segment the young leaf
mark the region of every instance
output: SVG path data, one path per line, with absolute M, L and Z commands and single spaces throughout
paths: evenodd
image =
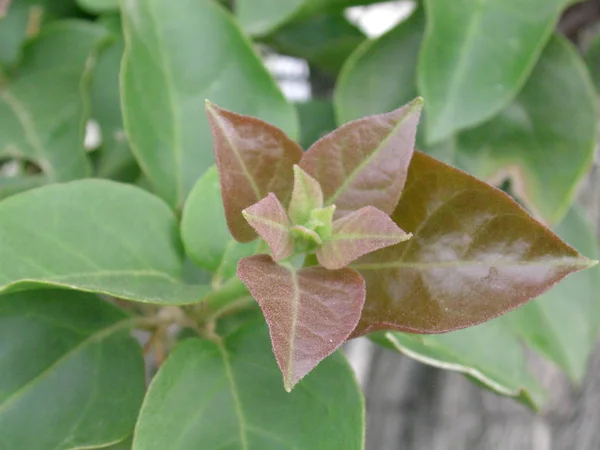
M 427 29 L 421 50 L 418 71 L 418 82 L 421 94 L 428 102 L 427 137 L 433 143 L 446 139 L 458 131 L 485 121 L 510 103 L 526 81 L 554 28 L 560 13 L 571 0 L 489 0 L 484 2 L 435 0 L 426 0 Z
M 364 406 L 361 391 L 354 378 L 352 370 L 342 354 L 338 352 L 325 360 L 290 394 L 277 387 L 281 376 L 269 348 L 268 332 L 262 318 L 246 325 L 216 342 L 191 338 L 179 343 L 162 366 L 150 386 L 136 426 L 133 450 L 243 449 L 270 450 L 294 449 L 299 450 L 327 449 L 360 450 L 364 449 Z
M 292 236 L 289 231 L 290 224 L 285 210 L 277 198 L 273 193 L 269 193 L 267 197 L 247 208 L 242 212 L 244 217 L 248 222 L 268 245 L 275 261 L 280 261 L 292 255 L 294 248 L 294 242 Z
M 245 284 L 262 309 L 269 327 L 274 354 L 283 376 L 285 388 L 288 392 L 323 359 L 335 351 L 348 337 L 358 322 L 365 297 L 365 284 L 359 273 L 351 269 L 329 271 L 320 267 L 297 269 L 287 265 L 277 265 L 268 255 L 258 255 L 242 259 L 238 266 L 238 276 Z
M 304 154 L 299 166 L 317 180 L 323 189 L 325 204 L 335 204 L 337 208 L 335 214 L 337 218 L 348 213 L 370 205 L 375 207 L 390 215 L 399 200 L 404 184 L 409 164 L 412 156 L 417 126 L 423 100 L 418 98 L 409 104 L 389 113 L 363 118 L 344 125 L 318 141 Z
M 291 199 L 288 210 L 291 221 L 295 224 L 305 224 L 309 221 L 311 210 L 323 208 L 323 192 L 318 182 L 313 178 L 301 169 L 298 165 L 294 165 L 294 184 Z
M 63 184 L 50 185 L 13 196 L 0 203 L 0 292 L 37 288 L 41 286 L 62 287 L 100 293 L 130 300 L 162 304 L 180 304 L 198 302 L 206 293 L 205 286 L 187 285 L 182 282 L 183 258 L 176 218 L 166 205 L 156 197 L 138 188 L 104 180 L 82 180 Z
M 214 163 L 209 123 L 202 115 L 205 99 L 209 99 L 241 113 L 255 115 L 281 128 L 293 138 L 297 128 L 295 109 L 288 103 L 248 40 L 234 22 L 229 12 L 215 1 L 178 0 L 175 8 L 171 0 L 123 0 L 121 4 L 126 46 L 121 73 L 122 100 L 125 126 L 132 149 L 149 181 L 160 195 L 173 207 L 180 208 L 197 179 Z M 246 234 L 242 240 L 249 240 L 254 233 L 241 216 L 241 210 L 266 196 L 269 190 L 238 208 L 237 226 L 245 229 Z
M 199 266 L 214 273 L 214 281 L 218 283 L 236 275 L 237 262 L 242 258 L 254 254 L 257 247 L 258 242 L 243 244 L 237 242 L 228 231 L 220 191 L 219 177 L 216 166 L 212 166 L 198 181 L 187 198 L 183 211 L 181 223 L 181 231 L 182 239 L 187 255 Z
M 0 296 L 0 340 L 2 344 L 2 357 L 0 361 L 0 426 L 1 446 L 7 449 L 48 449 L 65 450 L 103 447 L 123 439 L 131 433 L 144 395 L 144 362 L 139 344 L 131 335 L 124 323 L 131 318 L 115 307 L 91 294 L 56 289 L 46 290 L 34 290 Z
M 387 214 L 371 206 L 367 206 L 349 214 L 333 222 L 333 231 L 331 235 L 316 252 L 320 264 L 330 270 L 340 269 L 346 266 L 359 257 L 379 249 L 390 246 L 409 239 L 411 235 L 406 233 L 397 226 Z
M 219 169 L 222 195 L 228 226 L 233 236 L 240 242 L 248 242 L 255 238 L 256 234 L 242 215 L 242 210 L 259 201 L 272 192 L 287 206 L 293 186 L 293 165 L 299 162 L 303 153 L 299 145 L 287 137 L 283 131 L 257 118 L 234 113 L 220 108 L 207 102 L 207 111 L 214 138 L 214 148 L 217 165 Z
M 423 333 L 440 333 L 481 323 L 517 307 L 544 292 L 570 273 L 587 268 L 595 263 L 582 256 L 541 224 L 533 219 L 505 193 L 463 172 L 441 163 L 422 153 L 415 153 L 408 177 L 407 186 L 392 218 L 403 229 L 414 233 L 410 240 L 365 256 L 351 266 L 361 272 L 367 283 L 367 299 L 360 322 L 353 334 L 358 336 L 380 328 Z

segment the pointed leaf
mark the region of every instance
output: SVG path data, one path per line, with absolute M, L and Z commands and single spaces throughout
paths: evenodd
M 268 245 L 271 250 L 274 260 L 279 261 L 291 256 L 294 250 L 294 242 L 289 230 L 290 224 L 285 210 L 277 198 L 273 193 L 269 193 L 267 197 L 247 208 L 243 212 L 243 216 L 248 222 Z
M 322 360 L 336 350 L 348 337 L 358 322 L 364 301 L 365 295 L 364 281 L 358 272 L 351 269 L 329 271 L 319 267 L 296 269 L 290 266 L 277 265 L 268 255 L 258 255 L 241 260 L 238 266 L 238 275 L 248 288 L 262 309 L 269 327 L 274 354 L 283 375 L 285 389 L 289 391 Z
M 335 215 L 339 217 L 368 205 L 373 206 L 389 214 L 394 210 L 403 188 L 407 171 L 413 152 L 416 130 L 423 100 L 418 98 L 407 105 L 389 113 L 368 117 L 348 123 L 318 141 L 304 154 L 300 166 L 320 183 L 325 197 L 325 204 L 335 204 L 337 208 Z
M 481 323 L 506 312 L 541 294 L 570 273 L 590 267 L 594 263 L 578 253 L 541 224 L 533 219 L 505 193 L 465 173 L 437 161 L 422 153 L 415 153 L 405 191 L 392 218 L 403 229 L 413 233 L 411 240 L 365 256 L 351 266 L 362 272 L 367 284 L 368 296 L 359 325 L 352 335 L 357 336 L 379 328 L 424 333 L 440 333 Z
M 575 383 L 581 383 L 587 371 L 588 359 L 597 342 L 600 316 L 600 303 L 597 296 L 600 291 L 600 265 L 573 275 L 536 299 L 508 315 L 525 342 L 563 369 Z M 556 229 L 557 234 L 578 248 L 584 250 L 596 259 L 599 253 L 593 226 L 586 220 L 584 212 L 579 207 L 573 207 L 562 222 Z
M 340 269 L 346 266 L 359 257 L 376 250 L 390 246 L 409 239 L 411 235 L 406 233 L 396 225 L 388 215 L 370 205 L 334 221 L 332 234 L 317 251 L 317 257 L 320 264 L 330 270 Z
M 173 207 L 180 208 L 197 179 L 213 164 L 212 138 L 208 121 L 203 114 L 205 99 L 209 99 L 230 109 L 259 117 L 281 128 L 294 139 L 297 127 L 295 110 L 286 100 L 248 40 L 234 22 L 229 12 L 215 1 L 178 0 L 176 8 L 171 0 L 123 0 L 122 5 L 123 24 L 126 46 L 121 76 L 125 126 L 132 149 L 147 177 L 158 193 Z M 238 209 L 237 226 L 246 227 L 240 211 L 266 196 L 269 190 L 243 205 Z M 263 155 L 269 165 L 273 154 L 265 149 Z M 265 144 L 273 145 L 272 138 L 263 135 Z M 249 225 L 244 231 L 253 234 Z M 250 240 L 248 234 L 241 240 Z
M 0 296 L 0 338 L 1 346 L 0 371 L 0 445 L 6 449 L 45 449 L 66 450 L 104 447 L 131 434 L 145 391 L 144 362 L 140 346 L 131 335 L 127 323 L 130 318 L 116 307 L 90 294 L 56 289 L 48 290 L 34 290 Z
M 298 165 L 294 165 L 294 184 L 291 199 L 288 210 L 291 221 L 295 224 L 303 225 L 307 223 L 310 218 L 310 214 L 312 210 L 322 208 L 323 206 L 323 193 L 319 184 L 316 180 L 301 169 Z
M 165 203 L 147 192 L 135 187 L 104 180 L 81 180 L 68 183 L 50 185 L 13 196 L 0 203 L 0 292 L 37 288 L 41 286 L 61 287 L 100 293 L 131 300 L 161 304 L 182 304 L 200 301 L 206 294 L 205 286 L 187 285 L 182 282 L 183 254 L 179 238 L 177 220 Z
M 575 193 L 577 184 L 585 175 L 591 164 L 597 140 L 597 110 L 594 89 L 582 60 L 577 51 L 564 37 L 556 36 L 550 40 L 529 80 L 513 103 L 489 122 L 459 135 L 456 144 L 458 150 L 457 161 L 458 165 L 481 178 L 498 180 L 511 175 L 518 195 L 540 216 L 552 224 L 558 222 L 566 213 Z
M 107 36 L 103 28 L 90 22 L 76 21 L 50 23 L 26 48 L 22 64 L 16 77 L 0 88 L 0 158 L 16 157 L 31 161 L 38 165 L 49 181 L 65 181 L 89 176 L 90 168 L 83 146 L 84 124 L 86 117 L 86 108 L 81 87 L 93 65 L 93 58 L 103 38 Z M 43 95 L 40 95 L 40 86 L 44 86 Z M 64 51 L 67 45 L 70 51 Z
M 186 201 L 181 222 L 181 234 L 186 253 L 197 265 L 214 273 L 213 281 L 217 284 L 236 275 L 237 263 L 241 258 L 254 254 L 259 242 L 243 244 L 236 241 L 228 231 L 220 191 L 218 172 L 216 166 L 212 166 L 197 182 Z
M 420 54 L 418 80 L 420 94 L 428 101 L 427 137 L 433 143 L 447 138 L 456 132 L 487 120 L 511 102 L 526 81 L 553 30 L 561 12 L 570 0 L 506 0 L 468 1 L 426 0 L 427 29 Z
M 256 234 L 241 214 L 242 210 L 259 201 L 272 192 L 287 206 L 293 186 L 293 165 L 299 162 L 302 156 L 302 149 L 279 129 L 257 118 L 234 113 L 207 102 L 207 110 L 214 138 L 214 151 L 219 170 L 222 194 L 228 226 L 233 236 L 240 242 L 248 242 L 255 238 Z
M 263 318 L 246 325 L 216 342 L 191 338 L 179 343 L 162 366 L 150 386 L 136 426 L 133 450 L 188 450 L 193 449 L 220 450 L 280 450 L 284 449 L 309 450 L 325 449 L 362 450 L 364 446 L 364 406 L 361 392 L 350 367 L 340 351 L 325 360 L 290 393 L 286 393 L 278 384 L 281 376 L 269 348 L 269 337 Z

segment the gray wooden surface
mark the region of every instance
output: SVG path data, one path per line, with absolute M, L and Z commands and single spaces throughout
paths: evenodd
M 513 400 L 501 397 L 480 388 L 458 374 L 443 371 L 423 365 L 409 358 L 373 345 L 370 349 L 370 363 L 364 379 L 367 408 L 367 450 L 600 450 L 600 344 L 591 358 L 587 377 L 581 388 L 576 390 L 562 373 L 535 355 L 530 356 L 532 369 L 550 392 L 550 401 L 538 416 Z M 588 179 L 581 187 L 579 199 L 600 232 L 600 168 L 597 160 Z

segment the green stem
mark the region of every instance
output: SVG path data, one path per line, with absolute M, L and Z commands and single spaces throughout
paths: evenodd
M 208 294 L 195 308 L 196 317 L 199 321 L 204 323 L 209 322 L 230 308 L 231 304 L 242 297 L 247 297 L 249 294 L 245 285 L 236 277 L 232 277 L 219 288 Z

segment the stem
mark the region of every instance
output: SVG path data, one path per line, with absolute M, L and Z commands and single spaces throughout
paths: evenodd
M 206 323 L 213 321 L 216 317 L 220 316 L 231 309 L 231 305 L 237 301 L 241 297 L 248 297 L 248 291 L 246 287 L 237 277 L 233 277 L 226 282 L 218 289 L 208 294 L 195 308 L 196 317 L 199 322 Z

